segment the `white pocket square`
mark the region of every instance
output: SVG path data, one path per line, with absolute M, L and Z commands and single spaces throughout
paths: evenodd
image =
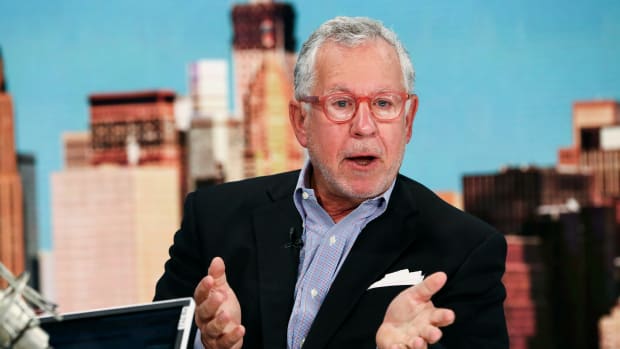
M 375 288 L 391 286 L 402 286 L 404 285 L 411 286 L 419 284 L 424 278 L 424 276 L 421 271 L 417 271 L 411 272 L 407 269 L 403 269 L 398 271 L 386 274 L 382 279 L 373 283 L 368 289 L 369 290 Z

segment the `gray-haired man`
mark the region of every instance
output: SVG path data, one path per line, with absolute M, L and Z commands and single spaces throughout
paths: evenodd
M 182 227 L 177 233 L 164 274 L 157 286 L 156 299 L 193 295 L 198 305 L 196 319 L 202 344 L 208 348 L 425 348 L 430 344 L 440 348 L 508 348 L 508 342 L 502 303 L 506 295 L 501 279 L 504 269 L 506 246 L 503 236 L 482 222 L 446 204 L 419 183 L 398 174 L 418 106 L 417 96 L 413 94 L 414 69 L 404 48 L 394 33 L 372 19 L 339 17 L 322 24 L 302 46 L 295 71 L 295 99 L 290 102 L 290 120 L 299 143 L 308 150 L 309 162 L 299 171 L 226 184 L 188 195 Z

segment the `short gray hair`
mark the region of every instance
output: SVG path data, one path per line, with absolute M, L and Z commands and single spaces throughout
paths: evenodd
M 374 39 L 381 38 L 394 47 L 399 59 L 403 76 L 404 87 L 409 91 L 413 90 L 415 72 L 410 57 L 395 32 L 387 28 L 379 21 L 365 17 L 336 17 L 322 24 L 319 28 L 312 33 L 302 46 L 297 61 L 294 72 L 294 84 L 295 98 L 299 99 L 303 96 L 307 96 L 315 83 L 315 73 L 316 55 L 320 47 L 328 40 L 340 44 L 351 47 L 357 46 Z

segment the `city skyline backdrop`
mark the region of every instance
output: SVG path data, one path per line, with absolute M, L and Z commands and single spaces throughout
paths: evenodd
M 519 165 L 525 164 L 554 165 L 558 148 L 571 145 L 572 103 L 578 100 L 620 99 L 620 4 L 612 1 L 579 1 L 569 4 L 558 1 L 525 1 L 514 4 L 499 2 L 466 1 L 448 4 L 425 3 L 421 1 L 388 1 L 381 4 L 340 1 L 290 1 L 296 11 L 296 49 L 320 23 L 336 15 L 367 16 L 377 18 L 396 31 L 410 52 L 417 74 L 415 90 L 421 102 L 414 126 L 414 132 L 401 171 L 435 190 L 461 190 L 461 176 L 466 173 L 493 172 L 504 164 Z M 53 2 L 7 2 L 0 4 L 0 40 L 9 92 L 14 100 L 17 150 L 34 154 L 37 162 L 37 193 L 41 248 L 51 249 L 50 196 L 50 174 L 62 168 L 61 136 L 64 131 L 88 130 L 88 96 L 93 93 L 168 88 L 180 95 L 188 94 L 187 64 L 200 59 L 227 59 L 231 71 L 232 34 L 231 7 L 244 1 L 193 1 L 180 4 L 170 1 L 112 1 L 94 4 L 66 0 Z

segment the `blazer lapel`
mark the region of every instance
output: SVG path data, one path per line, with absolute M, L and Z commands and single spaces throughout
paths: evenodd
M 280 185 L 268 191 L 268 194 L 273 201 L 256 209 L 253 214 L 258 260 L 258 272 L 261 321 L 264 348 L 286 348 L 286 343 L 288 322 L 294 301 L 294 290 L 297 277 L 299 254 L 299 250 L 290 247 L 290 234 L 291 227 L 301 233 L 301 219 L 294 205 L 292 197 L 295 183 L 293 179 L 292 185 Z
M 390 266 L 411 244 L 415 238 L 415 217 L 417 212 L 413 199 L 409 196 L 401 182 L 397 181 L 387 211 L 381 216 L 368 224 L 357 239 L 334 281 L 314 321 L 309 333 L 304 343 L 304 349 L 319 348 L 324 348 L 340 325 L 351 311 L 364 293 L 371 284 L 382 277 Z

